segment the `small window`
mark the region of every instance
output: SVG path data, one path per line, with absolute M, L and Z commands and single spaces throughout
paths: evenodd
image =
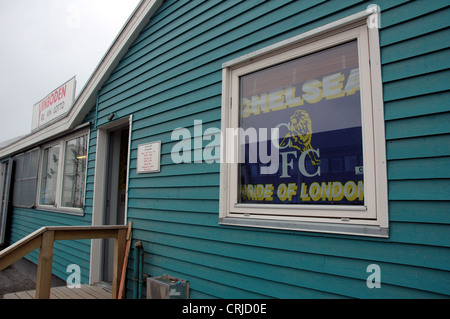
M 14 173 L 13 196 L 13 204 L 14 206 L 31 208 L 35 206 L 36 197 L 35 197 L 37 185 L 39 161 L 39 149 L 34 149 L 23 154 L 18 155 L 14 157 Z
M 237 59 L 224 64 L 222 119 L 224 142 L 221 170 L 221 183 L 225 191 L 221 193 L 220 224 L 330 232 L 375 236 L 387 236 L 387 181 L 385 169 L 385 148 L 378 33 L 377 28 L 371 28 L 360 17 L 350 25 L 348 18 Z
M 42 166 L 42 170 L 40 190 L 40 199 L 39 204 L 48 205 L 56 205 L 56 195 L 58 176 L 58 171 L 60 152 L 60 145 L 54 145 L 43 150 Z
M 82 208 L 83 206 L 84 195 L 87 153 L 87 136 L 85 135 L 70 140 L 65 143 L 64 169 L 63 185 L 62 202 L 61 206 L 66 207 Z
M 59 141 L 58 143 L 43 148 L 41 168 L 39 198 L 39 205 L 42 209 L 63 211 L 71 213 L 81 213 L 84 206 L 85 183 L 87 164 L 87 151 L 88 137 L 86 133 L 81 135 L 72 136 Z

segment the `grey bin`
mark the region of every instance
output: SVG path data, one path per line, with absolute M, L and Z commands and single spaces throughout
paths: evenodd
M 179 279 L 165 274 L 158 277 L 153 277 L 147 278 L 147 299 L 189 299 L 189 282 L 185 280 Z

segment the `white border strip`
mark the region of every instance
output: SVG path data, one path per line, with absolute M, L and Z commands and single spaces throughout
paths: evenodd
M 240 226 L 256 228 L 263 228 L 276 229 L 300 231 L 319 233 L 328 233 L 346 235 L 352 235 L 388 238 L 389 236 L 389 229 L 371 225 L 334 223 L 313 222 L 290 221 L 259 219 L 253 219 L 234 217 L 226 217 L 222 218 L 219 218 L 219 225 Z

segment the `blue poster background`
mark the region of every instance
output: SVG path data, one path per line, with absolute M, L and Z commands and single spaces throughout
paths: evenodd
M 281 108 L 267 113 L 261 111 L 258 115 L 252 114 L 240 118 L 240 127 L 244 129 L 253 128 L 267 128 L 269 133 L 271 128 L 279 126 L 279 142 L 282 146 L 279 151 L 279 167 L 277 173 L 262 175 L 260 168 L 269 164 L 250 163 L 249 152 L 250 144 L 245 144 L 245 163 L 239 164 L 240 189 L 240 203 L 260 203 L 265 202 L 289 204 L 322 204 L 345 205 L 364 205 L 363 182 L 363 155 L 360 95 L 358 91 L 354 94 L 345 95 L 331 99 L 323 98 L 312 104 L 305 102 L 301 106 Z M 311 133 L 309 138 L 302 137 L 292 129 L 301 118 L 308 118 L 303 125 L 310 127 Z M 293 84 L 296 92 L 302 92 L 303 83 Z M 347 78 L 351 69 L 340 71 Z M 303 174 L 298 167 L 304 167 L 307 174 Z M 270 152 L 271 142 L 267 141 L 267 148 Z M 283 170 L 283 156 L 284 152 L 284 173 Z M 301 155 L 305 150 L 307 154 Z M 304 162 L 298 164 L 303 158 Z

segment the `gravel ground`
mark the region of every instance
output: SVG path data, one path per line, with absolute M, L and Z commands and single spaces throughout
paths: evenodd
M 13 264 L 4 270 L 0 271 L 0 299 L 3 298 L 3 295 L 9 293 L 21 291 L 34 290 L 36 284 L 33 280 L 29 278 L 29 276 L 21 271 L 18 267 Z
M 37 266 L 33 263 L 29 261 L 24 258 L 21 259 L 10 266 L 0 272 L 0 299 L 2 299 L 4 294 L 23 291 L 32 290 L 36 290 L 36 280 Z M 52 282 L 51 284 L 53 287 L 58 286 L 62 286 L 66 284 L 66 282 L 56 276 L 52 276 Z

